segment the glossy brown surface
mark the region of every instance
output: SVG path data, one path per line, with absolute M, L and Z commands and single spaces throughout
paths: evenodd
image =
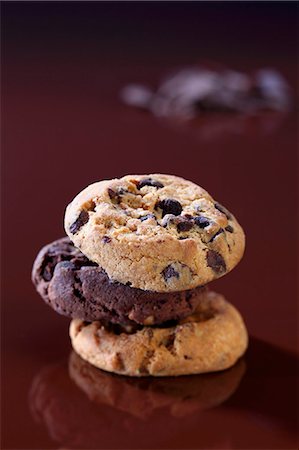
M 296 115 L 267 113 L 251 118 L 229 115 L 215 115 L 184 124 L 158 120 L 149 115 L 122 105 L 118 98 L 119 88 L 131 81 L 154 83 L 171 70 L 204 59 L 215 60 L 241 70 L 270 66 L 279 69 L 295 89 L 296 78 L 295 4 L 187 4 L 79 4 L 19 4 L 12 2 L 4 6 L 3 123 L 4 188 L 3 239 L 2 367 L 2 449 L 92 448 L 215 448 L 296 449 L 296 300 L 295 295 L 296 243 Z M 128 173 L 149 173 L 155 171 L 177 174 L 197 182 L 233 211 L 246 231 L 247 249 L 242 263 L 231 273 L 211 285 L 241 310 L 251 336 L 249 351 L 233 372 L 182 380 L 174 387 L 174 381 L 157 386 L 156 380 L 142 384 L 109 375 L 94 371 L 91 380 L 79 388 L 69 375 L 68 362 L 70 351 L 67 320 L 47 308 L 35 292 L 30 281 L 31 266 L 37 252 L 42 245 L 63 235 L 62 221 L 65 206 L 76 193 L 91 182 Z M 82 387 L 93 389 L 91 402 Z

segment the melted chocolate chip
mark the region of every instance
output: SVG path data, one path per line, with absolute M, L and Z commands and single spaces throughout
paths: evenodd
M 166 281 L 171 278 L 176 277 L 174 278 L 179 278 L 179 273 L 174 269 L 172 265 L 168 265 L 161 273 Z
M 69 230 L 72 234 L 76 234 L 82 227 L 84 225 L 88 222 L 89 218 L 89 215 L 87 211 L 83 210 L 84 211 L 81 211 L 78 217 L 74 223 L 70 226 Z
M 217 210 L 224 214 L 225 214 L 228 219 L 231 219 L 232 217 L 231 213 L 222 205 L 217 202 L 216 201 L 215 205 L 214 205 Z
M 151 178 L 143 178 L 145 179 L 140 180 L 137 185 L 137 189 L 140 189 L 145 186 L 150 186 L 155 187 L 159 189 L 164 187 L 164 185 L 160 182 Z
M 209 242 L 213 242 L 215 239 L 217 237 L 224 232 L 223 228 L 220 228 L 212 237 L 209 241 Z
M 229 232 L 229 233 L 233 233 L 234 231 L 233 227 L 231 225 L 227 225 L 229 226 L 225 227 L 225 230 Z
M 213 271 L 219 275 L 220 275 L 226 272 L 226 264 L 221 254 L 213 250 L 208 250 L 206 257 L 207 263 L 208 266 L 212 268 Z
M 105 235 L 102 237 L 102 242 L 106 244 L 106 243 L 110 243 L 111 242 L 111 238 L 109 236 Z
M 161 201 L 159 201 L 156 205 L 156 207 L 158 207 L 162 209 L 162 217 L 163 217 L 167 214 L 172 214 L 176 216 L 180 215 L 182 211 L 182 207 L 180 203 L 176 200 L 172 199 L 165 199 Z
M 193 227 L 193 223 L 192 220 L 190 220 L 186 219 L 188 220 L 183 220 L 177 224 L 177 231 L 180 232 L 184 232 L 188 231 Z
M 140 217 L 139 220 L 142 221 L 142 222 L 147 220 L 153 218 L 155 219 L 155 215 L 151 213 Z
M 202 216 L 198 216 L 194 218 L 194 221 L 196 225 L 203 229 L 204 228 L 210 225 L 210 222 L 206 217 Z

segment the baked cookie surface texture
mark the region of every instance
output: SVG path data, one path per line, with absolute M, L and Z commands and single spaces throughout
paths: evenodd
M 170 175 L 153 174 L 151 175 L 129 175 L 119 179 L 100 181 L 89 186 L 76 196 L 66 209 L 65 220 L 65 230 L 69 237 L 88 259 L 96 263 L 105 270 L 110 279 L 139 289 L 160 292 L 171 292 L 191 289 L 204 284 L 224 275 L 235 267 L 242 257 L 245 245 L 245 238 L 243 230 L 233 215 L 224 207 L 217 202 L 201 187 L 182 178 Z
M 131 326 L 160 324 L 172 320 L 178 320 L 192 314 L 201 300 L 203 294 L 207 288 L 200 287 L 190 290 L 175 292 L 165 292 L 161 293 L 133 288 L 118 282 L 112 282 L 105 271 L 100 267 L 86 258 L 73 244 L 67 237 L 55 241 L 42 248 L 37 256 L 33 266 L 32 275 L 32 280 L 38 292 L 47 304 L 60 314 L 73 318 L 77 318 L 88 321 L 100 320 L 113 323 Z
M 171 326 L 151 327 L 144 327 L 130 334 L 106 327 L 99 321 L 90 323 L 76 319 L 71 322 L 70 333 L 73 349 L 85 360 L 97 367 L 104 370 L 130 376 L 172 376 L 201 373 L 224 370 L 232 366 L 243 354 L 247 348 L 248 338 L 244 323 L 238 311 L 220 295 L 213 292 L 207 292 L 193 314 Z

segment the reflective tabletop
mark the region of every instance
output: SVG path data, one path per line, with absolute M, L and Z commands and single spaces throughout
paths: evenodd
M 131 108 L 121 103 L 118 92 L 128 82 L 141 82 L 153 86 L 171 71 L 204 59 L 212 59 L 239 70 L 250 71 L 266 66 L 279 70 L 295 90 L 296 83 L 295 11 L 290 5 L 226 4 L 159 4 L 77 3 L 26 4 L 7 2 L 4 9 L 3 138 L 3 246 L 2 357 L 2 449 L 296 449 L 296 367 L 299 359 L 296 350 L 296 189 L 296 112 L 265 112 L 252 116 L 229 114 L 205 114 L 191 121 L 161 120 L 144 111 Z M 240 310 L 248 328 L 250 339 L 248 351 L 234 367 L 224 372 L 186 377 L 158 379 L 122 377 L 100 371 L 87 364 L 72 351 L 68 335 L 69 320 L 56 314 L 42 302 L 31 283 L 30 274 L 33 261 L 41 246 L 64 235 L 63 220 L 64 208 L 76 193 L 94 181 L 128 174 L 155 172 L 177 174 L 198 183 L 235 213 L 246 233 L 247 245 L 243 261 L 229 274 L 211 284 L 212 289 L 222 294 Z

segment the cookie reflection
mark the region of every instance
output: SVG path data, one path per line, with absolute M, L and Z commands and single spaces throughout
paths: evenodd
M 223 403 L 236 390 L 245 371 L 245 361 L 241 361 L 230 370 L 214 374 L 177 377 L 155 378 L 143 378 L 121 377 L 97 369 L 72 352 L 69 359 L 69 373 L 71 378 L 82 391 L 87 395 L 90 400 L 99 404 L 105 404 L 143 420 L 148 418 L 156 409 L 167 407 L 168 414 L 175 417 L 181 417 L 194 412 L 208 409 Z
M 76 353 L 71 352 L 68 363 L 62 363 L 46 367 L 35 378 L 32 384 L 29 396 L 31 411 L 36 420 L 46 425 L 51 438 L 63 446 L 70 448 L 152 448 L 165 440 L 170 441 L 173 432 L 178 426 L 188 432 L 200 418 L 202 411 L 212 408 L 224 402 L 236 391 L 245 371 L 245 363 L 242 359 L 233 367 L 226 371 L 212 374 L 160 379 L 146 378 L 139 379 L 114 375 L 95 368 L 80 358 Z M 216 444 L 221 445 L 212 432 L 211 438 Z

